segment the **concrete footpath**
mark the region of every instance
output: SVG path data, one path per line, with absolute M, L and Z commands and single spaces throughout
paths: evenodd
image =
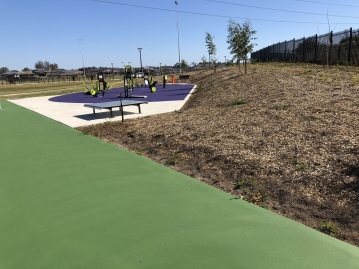
M 69 126 L 73 128 L 83 126 L 102 123 L 108 121 L 117 121 L 121 120 L 121 114 L 118 108 L 114 109 L 113 118 L 111 118 L 109 110 L 96 110 L 96 114 L 93 114 L 92 109 L 84 107 L 85 103 L 99 102 L 118 101 L 118 93 L 123 92 L 123 88 L 113 89 L 106 93 L 104 97 L 100 96 L 96 98 L 82 93 L 73 93 L 60 96 L 50 96 L 13 99 L 9 101 Z M 148 88 L 136 88 L 132 94 L 147 96 L 147 98 L 131 98 L 135 100 L 147 101 L 149 103 L 141 105 L 141 114 L 139 114 L 137 106 L 128 106 L 124 108 L 124 116 L 125 120 L 148 116 L 158 114 L 172 112 L 176 110 L 180 110 L 197 85 L 190 84 L 168 84 L 164 90 L 159 83 L 157 92 L 151 94 Z
M 298 268 L 359 269 L 359 248 L 350 245 L 266 210 L 253 205 L 140 156 L 93 137 L 7 101 L 0 101 L 0 205 L 0 268 L 92 269 L 105 268 L 194 268 L 198 269 L 221 268 L 253 268 L 293 269 Z

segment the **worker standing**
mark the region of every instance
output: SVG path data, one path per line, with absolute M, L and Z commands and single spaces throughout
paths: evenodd
M 163 78 L 163 88 L 165 88 L 166 87 L 167 75 L 164 75 Z

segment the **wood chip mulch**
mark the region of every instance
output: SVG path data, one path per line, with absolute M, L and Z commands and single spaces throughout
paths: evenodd
M 338 228 L 332 235 L 351 244 L 359 246 L 359 140 L 358 132 L 359 120 L 359 68 L 337 67 L 328 70 L 316 65 L 278 64 L 269 63 L 249 65 L 246 75 L 239 73 L 237 67 L 191 72 L 191 83 L 197 84 L 197 89 L 183 108 L 179 111 L 121 122 L 109 123 L 79 128 L 80 130 L 152 159 L 224 191 L 316 229 L 323 231 L 323 225 L 329 223 Z

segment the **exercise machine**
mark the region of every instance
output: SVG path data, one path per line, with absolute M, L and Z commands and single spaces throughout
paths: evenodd
M 92 89 L 88 88 L 86 85 L 84 80 L 83 79 L 83 83 L 85 90 L 84 94 L 88 95 L 92 95 L 94 97 L 98 97 L 96 96 L 101 92 L 103 97 L 105 93 L 105 92 L 110 90 L 113 86 L 116 83 L 114 82 L 110 84 L 107 83 L 104 78 L 104 74 L 101 72 L 97 74 L 98 81 L 97 79 L 96 83 L 94 80 L 93 82 Z M 102 90 L 101 87 L 101 83 L 102 85 Z

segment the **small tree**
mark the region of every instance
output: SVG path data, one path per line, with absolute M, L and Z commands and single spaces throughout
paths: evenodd
M 188 67 L 189 66 L 187 62 L 183 59 L 181 61 L 181 68 L 182 70 L 186 70 Z
M 207 61 L 206 56 L 203 55 L 201 59 L 202 62 L 201 63 L 203 68 L 205 68 L 205 67 L 207 63 Z
M 211 57 L 212 64 L 216 73 L 217 70 L 217 65 L 218 57 L 217 59 L 214 55 L 213 57 Z
M 32 71 L 27 67 L 26 67 L 21 71 Z
M 230 49 L 230 53 L 234 55 L 233 60 L 237 59 L 238 66 L 240 72 L 240 61 L 242 58 L 245 62 L 245 74 L 246 72 L 246 62 L 248 58 L 248 54 L 252 52 L 254 47 L 256 44 L 250 42 L 256 39 L 253 35 L 257 32 L 252 29 L 251 21 L 247 20 L 245 21 L 242 26 L 233 20 L 229 20 L 228 31 L 227 42 L 229 45 L 228 49 Z
M 214 58 L 216 54 L 216 46 L 213 42 L 214 36 L 213 36 L 207 32 L 204 34 L 206 34 L 206 38 L 205 39 L 207 50 L 209 54 L 209 69 L 210 67 L 211 58 L 210 55 L 213 55 Z
M 245 73 L 246 75 L 246 66 L 248 58 L 248 54 L 252 52 L 253 52 L 254 46 L 258 44 L 252 43 L 252 41 L 258 39 L 255 37 L 253 37 L 254 33 L 255 35 L 257 31 L 255 30 L 253 30 L 251 22 L 248 19 L 243 23 L 242 28 L 241 34 L 242 48 L 242 59 L 244 59 Z

